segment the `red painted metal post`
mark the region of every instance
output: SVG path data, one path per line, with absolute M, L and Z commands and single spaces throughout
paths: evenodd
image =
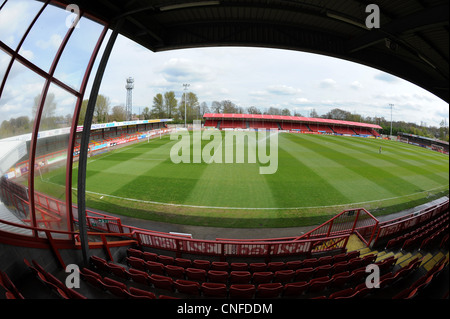
M 0 97 L 1 97 L 9 74 L 13 64 L 18 55 L 18 53 L 26 38 L 37 20 L 47 6 L 50 1 L 51 0 L 47 0 L 40 10 L 38 12 L 34 18 L 25 32 L 22 38 L 14 52 L 12 53 L 12 57 L 10 62 L 5 72 L 3 80 L 1 84 L 0 85 Z

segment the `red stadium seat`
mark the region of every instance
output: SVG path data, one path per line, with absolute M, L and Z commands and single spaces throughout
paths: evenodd
M 165 267 L 164 265 L 166 275 L 173 278 L 184 279 L 185 275 L 185 270 L 183 267 L 172 265 L 166 265 Z
M 218 283 L 226 283 L 228 282 L 229 274 L 227 271 L 219 270 L 209 270 L 207 273 L 208 280 L 209 282 Z
M 332 281 L 329 277 L 325 276 L 324 277 L 316 278 L 312 279 L 309 283 L 308 293 L 311 293 L 320 292 L 326 289 L 331 282 Z
M 265 271 L 267 272 L 257 272 L 253 273 L 252 279 L 254 284 L 268 283 L 272 282 L 272 281 L 274 277 L 274 273 L 273 272 L 269 272 Z
M 319 264 L 319 263 L 317 259 L 315 258 L 311 258 L 309 259 L 305 259 L 303 262 L 303 268 L 314 268 L 320 265 Z
M 282 283 L 286 283 L 290 282 L 294 279 L 295 275 L 296 274 L 294 270 L 280 270 L 275 272 L 273 281 L 275 282 Z
M 267 264 L 265 263 L 250 263 L 249 266 L 250 271 L 253 272 L 262 272 L 267 271 Z
M 175 258 L 174 263 L 174 265 L 179 266 L 184 268 L 188 268 L 191 267 L 192 263 L 192 261 L 188 259 L 180 258 Z
M 315 269 L 310 267 L 308 268 L 304 268 L 298 269 L 296 270 L 294 280 L 297 281 L 308 281 L 312 278 L 315 271 Z
M 345 286 L 346 284 L 350 284 L 354 275 L 348 271 L 332 275 L 332 280 L 331 287 L 340 289 L 341 288 Z
M 145 263 L 146 262 L 142 259 L 130 256 L 131 257 L 126 257 L 127 264 L 131 267 L 139 270 L 146 271 L 147 269 Z
M 345 253 L 341 253 L 343 254 L 340 254 L 333 256 L 333 262 L 331 263 L 335 264 L 343 261 L 347 261 L 347 254 Z
M 141 258 L 145 260 L 146 261 L 152 261 L 157 262 L 158 260 L 158 255 L 154 253 L 147 252 L 143 252 Z
M 127 287 L 124 283 L 117 281 L 107 277 L 106 277 L 104 278 L 103 279 L 104 289 L 107 290 L 116 296 L 124 299 L 128 298 Z
M 347 261 L 341 261 L 334 264 L 333 263 L 334 272 L 336 273 L 340 273 L 346 271 L 350 271 L 349 262 Z
M 144 264 L 147 271 L 153 274 L 165 275 L 165 267 L 163 263 L 151 261 L 146 261 Z
M 95 267 L 100 270 L 108 272 L 109 270 L 108 266 L 107 265 L 107 261 L 104 259 L 93 255 L 91 256 L 90 257 L 90 263 Z
M 157 261 L 165 265 L 173 265 L 174 263 L 174 258 L 170 256 L 162 255 L 158 255 L 157 257 Z
M 300 282 L 288 283 L 284 285 L 283 296 L 293 296 L 291 297 L 299 296 L 303 294 L 308 290 L 309 286 L 309 282 L 305 281 Z
M 130 279 L 129 274 L 125 268 L 125 267 L 108 262 L 107 265 L 108 268 L 111 273 L 118 277 L 125 279 Z
M 175 281 L 174 286 L 180 293 L 184 293 L 192 295 L 200 295 L 200 284 L 197 282 L 179 279 Z
M 354 288 L 348 288 L 331 294 L 328 299 L 341 299 L 346 298 L 353 297 L 354 293 L 355 293 L 353 289 Z
M 333 262 L 333 256 L 323 256 L 318 259 L 319 266 L 332 264 Z
M 211 265 L 210 269 L 212 270 L 223 271 L 228 271 L 230 266 L 228 262 L 220 262 L 214 261 L 216 262 L 212 262 Z
M 251 273 L 248 271 L 231 271 L 230 275 L 229 280 L 231 284 L 245 284 L 250 283 L 250 281 L 252 277 Z
M 255 294 L 256 288 L 254 285 L 250 284 L 234 284 L 230 286 L 229 290 L 230 298 L 240 298 L 249 299 L 253 298 L 254 294 Z
M 203 269 L 207 271 L 209 270 L 211 265 L 210 261 L 206 260 L 194 260 L 191 267 L 199 269 Z
M 248 264 L 246 263 L 236 262 L 234 262 L 230 264 L 230 269 L 233 271 L 247 271 L 248 269 Z
M 204 296 L 211 297 L 226 298 L 227 294 L 227 288 L 226 284 L 220 283 L 215 283 L 205 282 L 207 283 L 202 283 L 201 288 L 202 291 Z
M 294 271 L 303 267 L 303 261 L 299 260 L 294 260 L 296 261 L 290 261 L 286 262 L 286 269 L 290 270 L 294 270 Z
M 156 288 L 164 289 L 166 290 L 173 291 L 173 280 L 169 277 L 153 274 L 151 275 L 150 276 L 150 281 L 154 286 Z
M 206 270 L 202 269 L 191 268 L 187 268 L 185 271 L 185 273 L 186 279 L 190 280 L 201 281 L 206 281 L 206 277 L 207 273 Z
M 258 285 L 256 295 L 257 298 L 275 298 L 279 297 L 284 288 L 282 284 L 280 283 L 264 283 Z
M 270 262 L 268 265 L 268 271 L 276 272 L 277 271 L 284 270 L 285 268 L 285 263 L 283 262 Z
M 86 268 L 82 268 L 80 274 L 81 272 L 81 278 L 85 279 L 84 280 L 90 284 L 95 287 L 103 290 L 104 288 L 102 280 L 102 277 L 97 273 L 95 273 Z M 44 276 L 40 273 L 38 274 L 42 275 L 45 280 L 46 280 Z
M 132 248 L 128 248 L 130 249 L 127 249 L 127 255 L 130 256 L 137 258 L 142 258 L 142 256 L 143 252 L 140 250 Z
M 129 287 L 129 298 L 132 299 L 156 299 L 156 295 L 153 293 L 149 291 L 148 291 L 133 287 Z
M 128 271 L 128 273 L 130 277 L 134 282 L 143 284 L 148 285 L 150 285 L 150 277 L 148 273 L 143 271 L 131 268 Z
M 328 276 L 330 274 L 333 267 L 334 266 L 328 265 L 324 265 L 316 267 L 314 275 L 315 278 L 319 277 Z

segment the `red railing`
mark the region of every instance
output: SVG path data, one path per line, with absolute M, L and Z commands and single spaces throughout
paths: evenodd
M 318 252 L 324 252 L 334 250 L 344 250 L 350 234 L 321 238 L 292 241 L 292 240 L 270 242 L 265 240 L 251 240 L 247 241 L 243 240 L 201 240 L 147 232 L 148 231 L 134 231 L 133 236 L 141 246 L 157 249 L 175 252 L 177 256 L 182 256 L 182 254 L 205 255 L 218 257 L 224 260 L 228 257 L 262 257 L 268 260 L 272 257 L 307 255 Z
M 87 226 L 91 229 L 102 232 L 106 235 L 127 236 L 135 240 L 141 246 L 160 250 L 171 251 L 180 256 L 186 254 L 214 256 L 223 259 L 230 257 L 261 257 L 269 260 L 273 257 L 278 256 L 308 255 L 314 253 L 345 249 L 350 235 L 356 233 L 367 246 L 372 243 L 410 228 L 434 217 L 449 208 L 449 200 L 409 215 L 381 223 L 365 209 L 361 208 L 344 211 L 302 236 L 294 237 L 259 239 L 232 239 L 200 240 L 177 234 L 172 234 L 123 225 L 120 218 L 87 210 Z M 62 212 L 66 212 L 65 203 L 37 192 L 35 201 L 47 216 L 52 216 L 54 220 L 46 220 L 47 225 L 58 221 L 57 215 L 63 217 Z M 13 196 L 16 207 L 27 207 L 28 202 L 18 196 Z M 77 206 L 73 205 L 72 209 L 73 221 L 77 221 L 78 214 Z M 38 232 L 51 230 L 41 228 L 25 227 Z M 2 195 L 11 197 L 6 188 L 2 190 Z M 16 228 L 25 226 L 15 224 Z M 75 234 L 70 232 L 64 232 L 71 235 Z
M 373 215 L 363 208 L 353 209 L 345 210 L 321 225 L 306 233 L 295 238 L 295 240 L 318 238 L 356 233 L 364 242 L 368 246 L 372 240 L 379 222 Z
M 394 236 L 407 230 L 412 228 L 441 214 L 449 209 L 449 201 L 448 199 L 443 202 L 439 204 L 429 207 L 417 212 L 394 219 L 380 223 L 377 230 L 373 244 L 373 247 L 384 239 Z

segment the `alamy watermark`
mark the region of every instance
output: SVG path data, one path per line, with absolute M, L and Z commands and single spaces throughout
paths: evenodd
M 67 273 L 69 273 L 66 278 L 65 283 L 66 287 L 69 288 L 80 288 L 80 273 L 78 265 L 74 264 L 70 264 L 66 266 L 65 271 Z
M 172 162 L 176 164 L 181 163 L 217 163 L 222 164 L 245 163 L 245 156 L 247 152 L 247 163 L 254 164 L 258 162 L 264 165 L 259 167 L 259 174 L 274 174 L 278 169 L 278 129 L 272 129 L 268 132 L 266 129 L 256 131 L 252 130 L 242 131 L 226 130 L 222 139 L 222 132 L 217 130 L 202 130 L 200 121 L 194 121 L 193 130 L 192 135 L 186 130 L 171 131 L 170 140 L 179 140 L 172 147 L 170 151 L 170 157 Z M 209 141 L 207 144 L 202 147 L 202 141 Z M 269 151 L 267 154 L 267 146 L 269 146 Z
M 80 24 L 79 21 L 81 17 L 81 12 L 79 7 L 75 4 L 69 4 L 66 8 L 65 10 L 71 13 L 71 14 L 66 17 L 65 24 L 67 28 L 80 28 Z
M 380 28 L 380 10 L 378 5 L 374 4 L 370 4 L 366 6 L 366 10 L 365 11 L 366 13 L 370 13 L 366 18 L 365 23 L 367 28 L 370 29 L 376 28 Z
M 374 264 L 370 264 L 366 266 L 366 268 L 365 272 L 370 274 L 366 277 L 365 283 L 366 287 L 370 289 L 375 288 L 380 288 L 380 270 L 378 265 Z

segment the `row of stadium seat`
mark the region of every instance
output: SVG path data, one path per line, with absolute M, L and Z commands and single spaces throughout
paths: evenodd
M 424 243 L 419 246 L 422 248 L 424 247 L 421 246 L 430 244 L 431 238 L 435 239 L 439 239 L 440 237 L 444 237 L 448 229 L 450 217 L 450 213 L 448 211 L 439 217 L 414 230 L 408 232 L 404 234 L 391 239 L 387 243 L 385 249 L 390 249 L 401 246 L 402 249 L 408 249 L 414 247 L 419 242 Z
M 1 295 L 5 297 L 7 299 L 24 299 L 23 295 L 22 294 L 17 288 L 15 284 L 14 284 L 6 273 L 0 270 L 0 291 Z
M 264 271 L 251 273 L 248 271 L 233 271 L 229 272 L 225 271 L 208 270 L 193 268 L 183 268 L 169 265 L 156 267 L 155 262 L 133 262 L 129 263 L 129 267 L 151 274 L 155 274 L 182 279 L 193 280 L 201 282 L 216 282 L 233 284 L 234 283 L 262 283 L 279 282 L 283 283 L 308 280 L 319 277 L 331 277 L 338 274 L 348 273 L 349 279 L 359 276 L 358 271 L 364 275 L 366 266 L 375 262 L 375 256 L 368 256 L 368 258 L 355 258 L 347 262 L 341 262 L 334 265 L 325 265 L 314 268 L 310 267 L 293 270 Z M 381 273 L 385 272 L 395 264 L 396 260 L 393 256 L 376 263 L 379 267 Z
M 435 266 L 405 289 L 401 291 L 392 298 L 395 299 L 411 299 L 415 297 L 425 289 L 429 286 L 432 281 L 437 279 L 445 267 L 448 267 L 448 261 L 442 260 L 439 262 Z M 445 296 L 441 296 L 448 299 L 448 290 Z
M 291 282 L 262 282 L 234 283 L 214 282 L 198 280 L 203 278 L 178 279 L 167 276 L 155 274 L 150 274 L 144 271 L 131 268 L 127 269 L 122 267 L 129 276 L 125 277 L 116 271 L 120 266 L 105 262 L 109 266 L 99 265 L 99 258 L 93 256 L 92 260 L 95 270 L 83 270 L 84 273 L 99 272 L 109 268 L 114 271 L 105 273 L 116 275 L 122 280 L 130 280 L 138 284 L 142 284 L 149 288 L 162 289 L 172 293 L 178 293 L 197 296 L 229 298 L 258 298 L 297 297 L 303 296 L 312 298 L 316 292 L 331 299 L 361 296 L 371 293 L 364 281 L 366 274 L 365 267 L 349 272 L 345 272 L 331 276 L 313 277 L 299 281 Z M 390 267 L 395 263 L 395 259 L 390 258 L 388 262 L 383 261 L 377 264 L 383 269 L 380 284 L 382 289 L 406 277 L 419 267 L 421 260 L 416 259 L 393 274 Z M 102 283 L 97 281 L 101 280 L 101 275 L 91 275 L 85 278 L 99 288 L 106 289 Z M 123 298 L 127 298 L 126 292 L 119 292 Z M 107 284 L 111 284 L 112 280 L 107 280 Z M 386 269 L 381 265 L 389 265 Z M 198 269 L 199 273 L 203 273 L 202 269 Z M 124 288 L 123 284 L 117 285 Z M 258 272 L 253 273 L 254 277 Z
M 207 127 L 218 127 L 220 121 L 220 128 L 243 128 L 241 129 L 250 128 L 265 128 L 269 129 L 272 128 L 286 130 L 296 130 L 306 132 L 321 132 L 342 134 L 359 135 L 366 135 L 381 136 L 378 132 L 364 128 L 355 128 L 353 129 L 345 127 L 335 126 L 332 127 L 328 125 L 320 124 L 310 124 L 308 125 L 303 123 L 285 122 L 277 123 L 279 122 L 257 121 L 250 121 L 228 120 L 216 121 L 218 120 L 206 120 L 204 126 Z
M 127 251 L 127 256 L 137 258 L 146 261 L 158 262 L 164 265 L 172 265 L 187 268 L 195 268 L 207 270 L 242 271 L 251 271 L 249 272 L 261 271 L 296 270 L 300 268 L 316 267 L 324 265 L 331 265 L 339 262 L 350 261 L 351 259 L 359 257 L 359 251 L 353 251 L 332 256 L 325 256 L 317 258 L 312 258 L 302 259 L 284 262 L 268 262 L 270 263 L 260 262 L 249 263 L 241 262 L 232 262 L 212 261 L 204 259 L 197 259 L 175 258 L 171 256 L 164 255 L 143 251 L 133 248 L 129 248 Z
M 52 291 L 59 297 L 63 299 L 87 299 L 86 297 L 74 289 L 68 287 L 60 280 L 52 274 L 48 272 L 38 263 L 34 260 L 31 261 L 31 263 L 26 259 L 23 260 L 27 266 L 32 272 L 39 281 L 46 287 Z

